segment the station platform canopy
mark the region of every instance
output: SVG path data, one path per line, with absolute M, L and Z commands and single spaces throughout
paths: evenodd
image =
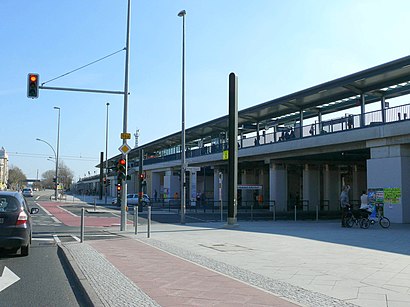
M 410 55 L 402 58 L 311 87 L 297 92 L 238 111 L 238 122 L 239 128 L 248 129 L 247 132 L 256 131 L 256 122 L 262 127 L 268 127 L 277 126 L 292 121 L 297 121 L 302 111 L 304 120 L 315 117 L 320 113 L 324 115 L 348 109 L 360 105 L 361 95 L 365 95 L 365 104 L 381 101 L 382 96 L 386 99 L 402 96 L 410 93 Z M 186 144 L 215 136 L 222 132 L 228 131 L 228 115 L 186 129 L 185 136 Z M 130 158 L 137 158 L 139 154 L 139 149 L 144 149 L 145 153 L 153 152 L 181 144 L 181 132 L 177 132 L 138 147 L 132 150 L 129 155 Z

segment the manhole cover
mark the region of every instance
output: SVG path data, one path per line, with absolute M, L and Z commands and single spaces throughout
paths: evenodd
M 212 249 L 222 252 L 234 252 L 247 251 L 251 251 L 252 249 L 247 247 L 233 244 L 227 243 L 222 243 L 218 244 L 207 245 L 203 244 L 198 244 L 201 246 Z

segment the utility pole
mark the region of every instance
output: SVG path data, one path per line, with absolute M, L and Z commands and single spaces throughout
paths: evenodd
M 124 102 L 123 125 L 123 134 L 127 133 L 127 123 L 128 101 L 128 94 L 129 72 L 129 67 L 130 31 L 130 24 L 131 4 L 131 0 L 128 0 L 127 24 L 126 45 L 125 69 L 124 92 Z M 128 167 L 127 154 L 122 155 L 126 161 L 126 167 L 125 172 L 126 178 L 125 178 L 122 192 L 121 213 L 121 220 L 120 231 L 126 231 L 127 217 L 126 207 L 127 205 L 127 169 Z M 126 145 L 126 139 L 123 139 L 123 145 Z

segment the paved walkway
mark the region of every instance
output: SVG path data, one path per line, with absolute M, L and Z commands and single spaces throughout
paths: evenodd
M 135 235 L 131 226 L 123 233 L 117 227 L 106 230 L 119 236 L 114 239 L 95 240 L 82 243 L 63 243 L 63 249 L 71 260 L 96 306 L 316 306 L 344 306 L 399 307 L 410 306 L 410 225 L 392 224 L 388 230 L 375 225 L 366 230 L 358 228 L 341 228 L 338 222 L 308 222 L 278 221 L 274 222 L 239 222 L 238 227 L 228 228 L 222 223 L 179 225 L 153 223 L 151 235 L 149 239 L 144 225 L 139 227 L 139 234 Z

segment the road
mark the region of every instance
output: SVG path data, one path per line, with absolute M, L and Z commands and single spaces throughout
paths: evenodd
M 41 209 L 37 215 L 33 215 L 33 239 L 29 256 L 25 257 L 3 253 L 0 254 L 0 274 L 3 274 L 0 280 L 0 289 L 4 288 L 0 293 L 0 306 L 86 306 L 86 302 L 74 277 L 68 269 L 63 257 L 58 252 L 57 242 L 60 235 L 62 240 L 73 239 L 69 234 L 73 232 L 73 227 L 68 227 L 57 221 L 51 216 Z M 35 206 L 35 197 L 28 199 L 29 207 Z M 12 279 L 9 277 L 10 271 L 17 276 Z M 7 288 L 1 287 L 2 281 L 7 283 Z

